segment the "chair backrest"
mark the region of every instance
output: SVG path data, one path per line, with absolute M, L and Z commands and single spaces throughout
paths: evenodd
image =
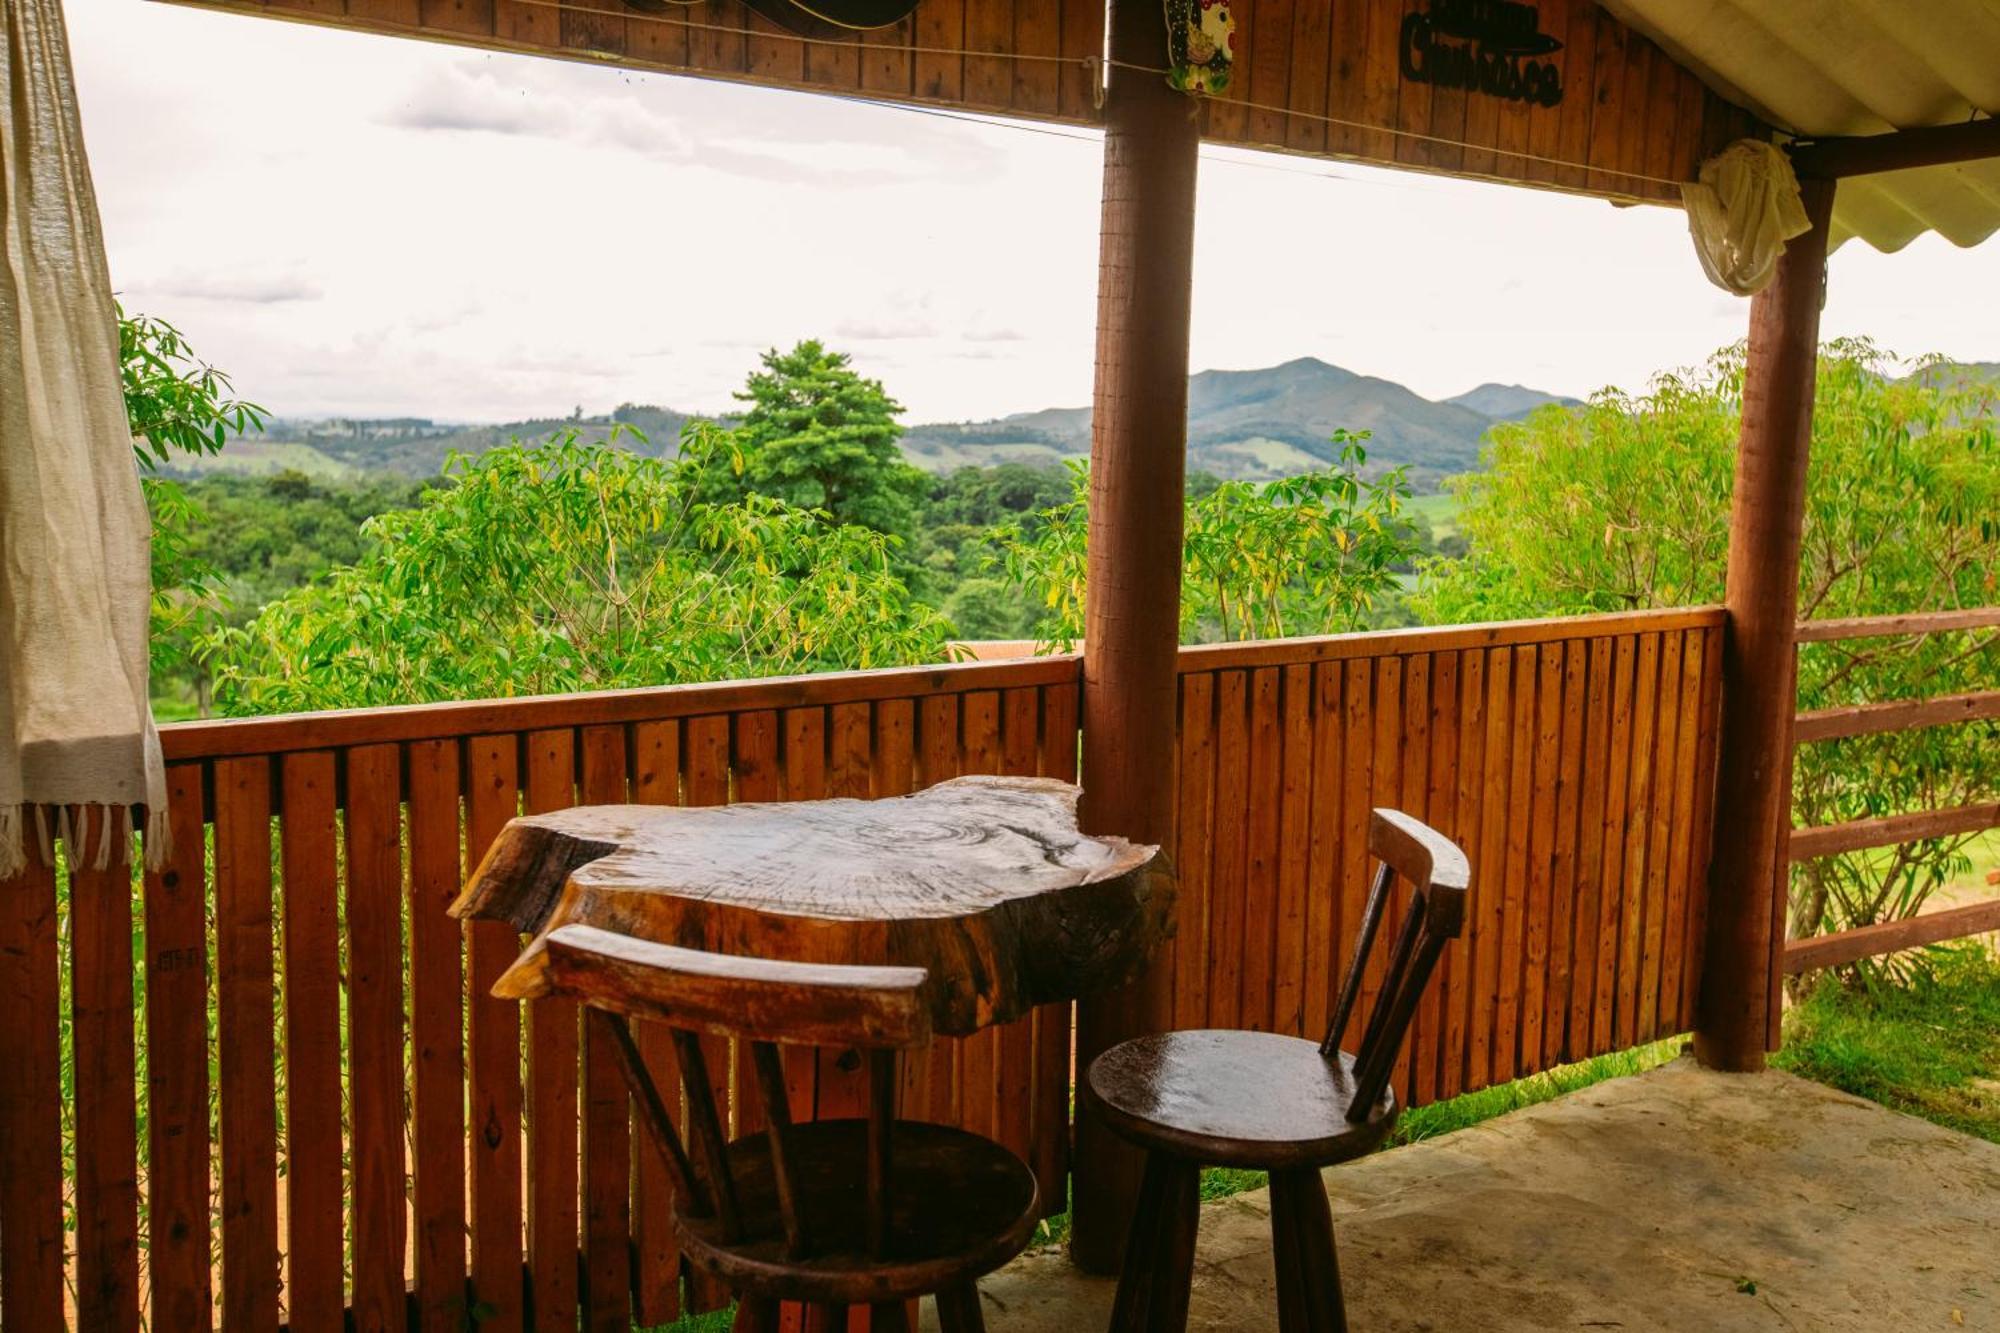
M 550 933 L 545 942 L 552 991 L 591 1007 L 591 1019 L 610 1028 L 623 1071 L 679 1196 L 690 1215 L 717 1217 L 728 1241 L 743 1240 L 743 1222 L 727 1159 L 727 1143 L 700 1036 L 733 1037 L 748 1043 L 769 1137 L 771 1163 L 788 1255 L 802 1259 L 812 1251 L 793 1188 L 798 1174 L 783 1064 L 776 1043 L 859 1048 L 867 1053 L 869 1075 L 866 1183 L 870 1251 L 880 1256 L 886 1235 L 897 1050 L 929 1044 L 931 1032 L 926 970 L 919 968 L 799 963 L 716 954 L 647 942 L 588 926 L 570 924 Z M 678 1134 L 632 1036 L 627 1016 L 657 1019 L 670 1027 L 687 1103 L 694 1158 Z
M 1369 892 L 1358 939 L 1321 1050 L 1322 1057 L 1338 1058 L 1343 1038 L 1357 1003 L 1373 945 L 1387 910 L 1392 883 L 1400 879 L 1412 886 L 1411 902 L 1391 951 L 1375 1006 L 1355 1053 L 1355 1090 L 1349 1113 L 1351 1119 L 1365 1119 L 1379 1101 L 1416 1008 L 1446 942 L 1461 935 L 1470 870 L 1463 852 L 1444 836 L 1415 818 L 1394 809 L 1378 808 L 1371 813 L 1369 851 L 1381 864 Z

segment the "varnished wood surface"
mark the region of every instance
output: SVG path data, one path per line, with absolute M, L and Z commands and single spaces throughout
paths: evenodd
M 543 941 L 554 929 L 576 923 L 655 942 L 782 960 L 837 959 L 926 969 L 934 1030 L 961 1035 L 1131 978 L 1166 929 L 1172 894 L 1154 848 L 1081 835 L 1075 826 L 1076 787 L 1049 779 L 966 777 L 903 798 L 730 805 L 712 808 L 585 807 L 515 820 L 503 831 L 451 910 L 461 918 L 500 919 L 539 936 L 495 986 L 495 994 L 528 999 L 547 991 Z
M 1026 1244 L 1038 1219 L 1036 1182 L 1022 1161 L 984 1138 L 944 1126 L 899 1121 L 895 1127 L 886 1240 L 881 1257 L 867 1253 L 865 1220 L 868 1123 L 860 1119 L 798 1124 L 789 1134 L 786 1148 L 796 1165 L 796 1191 L 805 1231 L 820 1243 L 806 1258 L 787 1258 L 768 1136 L 755 1135 L 729 1144 L 728 1162 L 742 1216 L 743 1240 L 730 1242 L 719 1219 L 677 1216 L 677 1228 L 689 1260 L 713 1270 L 727 1283 L 779 1299 L 864 1304 L 913 1298 L 972 1280 L 1004 1264 Z
M 1349 1121 L 1354 1091 L 1354 1057 L 1343 1052 L 1337 1063 L 1321 1056 L 1315 1041 L 1244 1030 L 1194 1030 L 1139 1038 L 1112 1049 L 1091 1065 L 1087 1083 L 1091 1099 L 1119 1134 L 1148 1147 L 1207 1164 L 1263 1169 L 1329 1164 L 1371 1151 L 1393 1125 L 1397 1108 L 1393 1091 L 1387 1089 L 1368 1118 Z

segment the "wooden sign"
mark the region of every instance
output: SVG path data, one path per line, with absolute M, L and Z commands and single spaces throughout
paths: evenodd
M 1514 0 L 1432 0 L 1426 10 L 1413 11 L 1404 18 L 1400 30 L 1399 63 L 1404 80 L 1460 89 L 1553 108 L 1563 100 L 1561 69 L 1544 58 L 1562 50 L 1564 42 L 1541 30 L 1537 7 Z

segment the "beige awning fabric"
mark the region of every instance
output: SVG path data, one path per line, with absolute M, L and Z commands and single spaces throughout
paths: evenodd
M 148 808 L 148 858 L 161 854 L 165 827 L 165 773 L 149 706 L 150 524 L 135 468 L 119 376 L 117 328 L 101 230 L 83 146 L 60 0 L 4 0 L 0 76 L 6 95 L 0 106 L 0 879 L 21 871 L 30 837 L 47 853 L 52 823 L 63 827 L 73 860 L 93 851 L 99 865 L 128 855 L 131 807 Z M 84 829 L 70 825 L 74 806 L 85 806 Z
M 1993 0 L 1600 0 L 1605 9 L 1653 39 L 1724 98 L 1752 110 L 1777 128 L 1799 136 L 1863 135 L 1966 121 L 1978 114 L 2000 114 L 2000 4 Z M 1844 178 L 1837 191 L 1830 240 L 1835 246 L 1856 235 L 1882 251 L 1896 251 L 1929 229 L 1962 246 L 1976 245 L 2000 228 L 2000 160 Z

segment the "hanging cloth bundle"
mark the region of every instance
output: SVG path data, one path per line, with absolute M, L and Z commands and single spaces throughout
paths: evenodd
M 99 866 L 128 858 L 131 807 L 144 804 L 148 817 L 146 856 L 154 865 L 165 852 L 165 769 L 149 706 L 150 521 L 137 479 L 120 381 L 117 327 L 98 213 L 85 159 L 60 0 L 6 0 L 0 71 L 6 95 L 0 106 L 0 879 L 22 871 L 31 830 L 48 856 L 48 810 L 53 805 L 74 864 L 88 848 Z M 69 825 L 69 806 L 87 806 L 82 829 Z
M 1707 276 L 1717 285 L 1737 295 L 1752 295 L 1769 282 L 1786 241 L 1809 230 L 1810 224 L 1800 199 L 1798 182 L 1786 153 L 1771 142 L 1742 139 L 1701 165 L 1697 181 L 1681 185 L 1683 201 L 1698 257 Z

